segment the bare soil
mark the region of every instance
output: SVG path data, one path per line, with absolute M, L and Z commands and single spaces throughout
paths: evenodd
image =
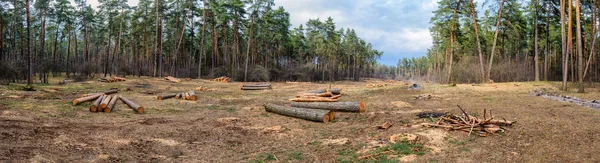
M 239 89 L 242 83 L 221 83 L 204 80 L 185 80 L 181 83 L 170 83 L 158 78 L 128 78 L 126 82 L 104 83 L 92 81 L 57 86 L 59 78 L 53 79 L 50 85 L 35 85 L 35 92 L 20 90 L 22 84 L 0 85 L 0 162 L 213 162 L 366 162 L 374 160 L 356 160 L 376 147 L 386 145 L 390 136 L 407 133 L 417 135 L 420 142 L 428 148 L 424 155 L 399 156 L 399 161 L 408 162 L 599 162 L 600 138 L 600 111 L 585 107 L 530 95 L 529 91 L 542 88 L 557 92 L 560 83 L 544 82 L 482 84 L 460 84 L 456 86 L 423 84 L 423 90 L 408 90 L 410 84 L 401 82 L 373 88 L 366 85 L 385 81 L 369 80 L 358 82 L 310 83 L 273 83 L 273 90 L 253 91 L 243 91 Z M 341 101 L 364 101 L 367 105 L 367 113 L 337 113 L 336 120 L 330 123 L 318 123 L 265 112 L 262 104 L 269 103 L 287 105 L 296 94 L 310 89 L 325 88 L 330 86 L 344 89 Z M 418 119 L 417 113 L 428 111 L 460 113 L 456 105 L 463 107 L 472 115 L 481 116 L 484 108 L 492 110 L 495 117 L 518 122 L 504 133 L 483 137 L 470 137 L 464 132 L 423 127 L 419 124 L 431 122 L 431 119 Z M 102 91 L 117 87 L 121 90 L 118 94 L 142 105 L 147 111 L 143 114 L 136 114 L 119 100 L 114 113 L 89 113 L 90 102 L 72 106 L 72 100 L 82 94 Z M 164 93 L 182 92 L 202 86 L 217 89 L 213 91 L 197 91 L 198 101 L 185 101 L 174 99 L 156 101 L 156 95 Z M 574 93 L 575 89 L 563 94 L 589 100 L 600 97 L 597 88 L 587 88 L 588 93 L 582 94 Z M 390 122 L 392 127 L 383 131 L 375 126 Z M 415 99 L 420 95 L 433 95 L 430 99 Z

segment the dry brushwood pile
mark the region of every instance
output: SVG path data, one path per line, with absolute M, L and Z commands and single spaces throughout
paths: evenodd
M 186 92 L 174 93 L 162 95 L 157 96 L 157 100 L 162 100 L 175 97 L 177 99 L 183 100 L 196 101 L 197 99 L 197 97 L 194 90 L 190 90 Z
M 101 82 L 105 82 L 109 83 L 113 82 L 126 81 L 126 79 L 121 77 L 116 77 L 117 76 L 113 77 L 109 77 L 99 78 L 98 81 Z
M 242 91 L 243 90 L 268 90 L 272 89 L 271 83 L 257 83 L 253 84 L 244 84 L 240 87 Z
M 171 76 L 168 76 L 164 78 L 165 80 L 171 82 L 176 83 L 180 83 L 181 81 L 181 80 Z
M 118 92 L 118 90 L 114 89 L 112 89 L 104 92 L 89 94 L 82 95 L 82 97 L 78 98 L 73 101 L 73 105 L 77 105 L 83 102 L 87 102 L 91 100 L 92 104 L 90 107 L 90 112 L 103 112 L 107 113 L 114 112 L 115 110 L 116 101 L 119 100 L 123 101 L 126 104 L 137 113 L 142 113 L 144 112 L 144 108 L 137 104 L 129 100 L 124 97 L 117 95 L 110 95 Z
M 506 130 L 502 126 L 509 126 L 517 122 L 515 121 L 508 121 L 505 119 L 499 120 L 495 119 L 490 110 L 489 113 L 489 118 L 485 108 L 484 111 L 483 118 L 479 118 L 474 116 L 468 115 L 466 111 L 459 106 L 457 107 L 462 111 L 462 115 L 458 116 L 449 113 L 442 117 L 434 124 L 425 124 L 425 126 L 431 127 L 442 128 L 451 131 L 461 131 L 468 132 L 470 136 L 471 133 L 476 134 L 482 137 L 486 137 L 489 134 L 494 134 L 499 132 L 503 132 Z
M 291 101 L 298 102 L 337 102 L 340 97 L 342 97 L 342 90 L 338 88 L 333 88 L 329 89 L 323 89 L 311 90 L 306 92 L 302 92 L 295 96 L 297 97 L 289 100 Z
M 210 81 L 214 81 L 218 82 L 227 83 L 232 81 L 232 79 L 226 76 L 222 76 L 217 78 L 211 79 L 210 80 Z
M 374 88 L 379 87 L 383 87 L 388 86 L 387 82 L 386 84 L 367 84 L 367 87 L 371 87 Z

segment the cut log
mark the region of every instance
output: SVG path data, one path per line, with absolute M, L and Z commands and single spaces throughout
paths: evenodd
M 319 122 L 329 122 L 330 118 L 329 113 L 332 111 L 316 109 L 301 108 L 291 107 L 287 107 L 276 105 L 270 104 L 266 104 L 265 106 L 265 110 L 269 112 L 277 113 L 278 114 L 287 116 L 294 117 L 307 120 Z
M 242 87 L 271 87 L 271 83 L 258 83 L 256 84 L 243 84 Z
M 334 111 L 332 111 L 328 113 L 330 120 L 331 121 L 333 121 L 336 117 L 336 112 Z
M 97 112 L 100 105 L 100 104 L 106 95 L 102 95 L 96 99 L 90 107 L 90 112 Z
M 332 96 L 331 99 L 338 99 L 343 96 L 341 95 L 343 94 L 340 94 L 338 95 Z
M 335 99 L 320 97 L 304 97 L 302 98 L 298 98 L 290 99 L 290 101 L 299 102 L 336 102 L 339 100 Z
M 175 97 L 177 98 L 175 99 L 181 99 L 182 98 L 182 94 L 181 93 L 177 93 Z
M 189 100 L 190 95 L 188 94 L 190 93 L 186 92 L 182 94 L 184 94 L 183 100 L 184 99 L 185 100 Z
M 487 123 L 493 124 L 506 126 L 509 125 L 513 125 L 511 124 L 515 123 L 515 121 L 511 121 L 501 120 L 493 119 L 491 120 Z
M 327 89 L 318 89 L 316 90 L 310 90 L 305 93 L 323 93 L 328 92 Z
M 94 94 L 96 95 L 92 95 L 84 97 L 78 98 L 73 101 L 73 105 L 77 105 L 82 102 L 92 101 L 92 100 L 96 99 L 102 95 L 103 94 Z
M 322 97 L 331 97 L 334 95 L 330 92 L 326 92 L 324 93 L 302 93 L 297 96 L 297 97 L 304 96 Z
M 309 108 L 335 111 L 344 112 L 358 112 L 362 113 L 366 111 L 366 109 L 365 105 L 362 101 L 360 102 L 307 102 L 295 102 L 291 104 L 291 107 Z
M 102 101 L 100 105 L 100 109 L 99 107 L 98 111 L 104 111 L 104 109 L 106 109 L 109 103 L 113 97 L 114 96 L 107 95 Z
M 241 87 L 241 90 L 267 90 L 272 89 L 271 87 Z
M 117 89 L 110 89 L 110 90 L 103 92 L 103 93 L 107 95 L 111 94 L 118 93 L 119 90 Z
M 136 104 L 129 100 L 123 97 L 120 97 L 121 100 L 125 103 L 132 109 L 138 113 L 144 113 L 144 108 L 137 104 Z
M 188 100 L 195 101 L 197 100 L 197 97 L 194 90 L 189 90 L 188 93 L 189 95 Z
M 166 78 L 165 76 L 165 80 L 175 83 L 177 83 L 182 82 L 180 80 L 171 76 L 167 76 Z
M 162 100 L 175 97 L 178 95 L 174 93 L 172 94 L 161 95 L 157 96 L 157 100 Z
M 342 93 L 342 89 L 338 88 L 332 88 L 328 90 L 330 92 L 334 95 L 341 95 Z
M 114 111 L 114 107 L 116 102 L 119 98 L 119 95 L 116 95 L 112 97 L 106 108 L 104 108 L 104 112 L 107 113 L 113 112 Z

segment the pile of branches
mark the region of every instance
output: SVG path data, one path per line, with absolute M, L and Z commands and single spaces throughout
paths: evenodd
M 499 120 L 495 119 L 490 110 L 488 118 L 487 110 L 485 108 L 484 111 L 483 118 L 479 118 L 474 116 L 468 115 L 466 111 L 457 105 L 462 112 L 462 115 L 456 116 L 458 115 L 447 114 L 443 116 L 434 124 L 425 124 L 425 126 L 441 128 L 451 131 L 461 131 L 468 132 L 470 136 L 471 133 L 476 134 L 482 137 L 486 137 L 489 134 L 494 134 L 499 132 L 503 132 L 506 130 L 501 126 L 510 126 L 517 121 L 508 121 L 505 119 Z
M 254 84 L 244 84 L 241 86 L 241 90 L 268 90 L 272 89 L 271 83 L 256 83 Z
M 174 93 L 162 95 L 157 96 L 157 100 L 162 100 L 175 97 L 177 99 L 193 101 L 196 101 L 197 99 L 197 97 L 194 90 L 188 90 L 190 91 L 178 93 Z
M 77 105 L 81 103 L 90 101 L 92 104 L 90 107 L 90 112 L 103 112 L 108 113 L 116 111 L 115 105 L 117 100 L 121 100 L 122 102 L 126 104 L 137 113 L 144 113 L 144 108 L 128 99 L 124 97 L 117 95 L 109 95 L 119 92 L 115 89 L 113 89 L 108 91 L 83 95 L 79 98 L 78 98 L 73 101 L 73 105 Z
M 340 97 L 342 97 L 342 93 L 341 89 L 337 88 L 332 88 L 330 89 L 323 89 L 311 90 L 307 92 L 302 92 L 295 96 L 297 97 L 289 100 L 291 101 L 298 102 L 337 102 Z
M 210 81 L 214 81 L 219 82 L 227 83 L 232 81 L 232 79 L 226 76 L 220 76 L 222 77 L 214 78 L 215 79 L 210 79 Z
M 109 83 L 113 82 L 126 81 L 126 79 L 121 77 L 116 77 L 117 76 L 113 77 L 109 77 L 99 78 L 98 81 L 101 82 L 105 82 Z

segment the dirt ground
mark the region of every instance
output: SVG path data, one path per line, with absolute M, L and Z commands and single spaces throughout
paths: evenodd
M 385 84 L 383 80 L 368 80 L 360 82 L 308 83 L 273 83 L 273 90 L 255 91 L 243 91 L 239 89 L 241 82 L 221 83 L 204 80 L 185 80 L 181 83 L 170 83 L 158 78 L 143 77 L 139 78 L 130 77 L 126 82 L 104 83 L 93 81 L 57 85 L 59 78 L 53 78 L 50 85 L 35 85 L 36 92 L 21 91 L 22 84 L 0 85 L 0 162 L 223 162 L 378 162 L 374 160 L 357 160 L 375 147 L 385 145 L 390 135 L 408 133 L 417 135 L 420 141 L 428 150 L 422 155 L 411 154 L 396 157 L 398 161 L 409 162 L 599 162 L 600 138 L 600 111 L 567 103 L 532 96 L 527 92 L 543 87 L 557 92 L 560 83 L 533 82 L 519 83 L 436 85 L 423 83 L 423 90 L 408 90 L 408 85 L 402 82 L 374 88 L 366 86 L 375 83 Z M 330 123 L 317 123 L 265 112 L 262 104 L 271 103 L 286 105 L 297 93 L 312 89 L 330 87 L 343 88 L 342 101 L 364 101 L 367 106 L 367 113 L 338 113 L 336 120 Z M 484 108 L 493 111 L 495 117 L 518 122 L 503 133 L 484 137 L 469 136 L 464 132 L 422 127 L 422 123 L 429 123 L 432 119 L 418 119 L 417 113 L 428 111 L 460 113 L 456 105 L 460 105 L 469 113 L 476 116 L 482 114 Z M 147 111 L 143 114 L 136 114 L 119 100 L 115 113 L 89 113 L 90 102 L 74 106 L 71 101 L 82 94 L 102 91 L 118 87 L 119 94 L 144 106 Z M 185 101 L 174 99 L 156 101 L 156 95 L 193 89 L 200 86 L 217 89 L 213 91 L 197 91 L 198 101 Z M 600 92 L 595 88 L 588 88 L 585 94 L 569 92 L 564 94 L 590 100 L 600 97 Z M 376 125 L 391 122 L 393 126 L 387 130 L 376 129 Z M 433 95 L 430 100 L 414 99 L 417 95 Z

